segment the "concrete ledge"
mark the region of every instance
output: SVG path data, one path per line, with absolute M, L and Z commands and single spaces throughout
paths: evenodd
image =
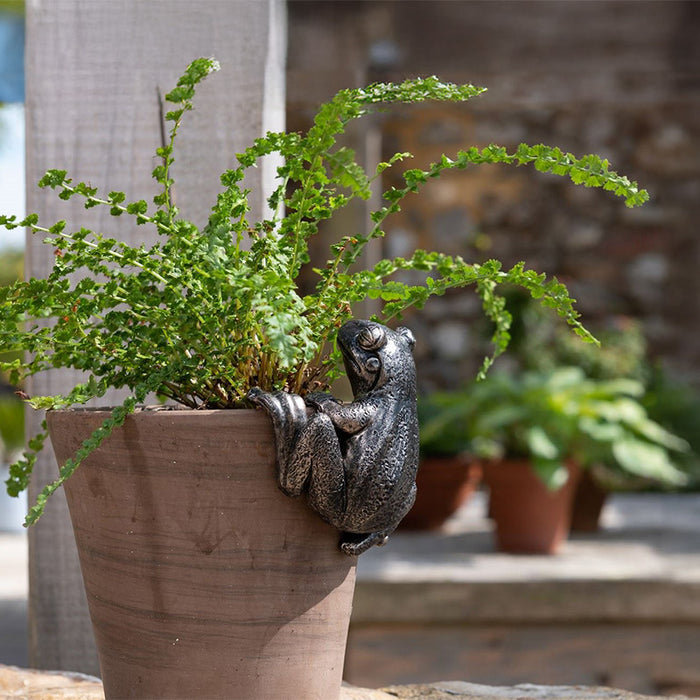
M 512 687 L 495 687 L 456 681 L 417 685 L 395 686 L 377 690 L 360 688 L 344 685 L 341 691 L 341 700 L 497 700 L 652 700 L 652 696 L 644 696 L 606 688 L 529 685 L 520 685 Z M 28 700 L 104 700 L 101 682 L 97 679 L 76 674 L 36 671 L 0 665 L 0 694 L 4 699 L 21 698 Z M 275 698 L 261 700 L 283 700 Z M 681 700 L 682 696 L 673 696 Z
M 479 624 L 484 623 L 578 623 L 676 623 L 681 624 L 700 623 L 700 583 L 686 583 L 667 581 L 610 580 L 606 581 L 550 581 L 496 582 L 414 581 L 402 582 L 370 580 L 358 581 L 354 598 L 352 623 L 356 625 L 371 623 Z
M 494 552 L 492 526 L 486 517 L 486 496 L 480 492 L 440 532 L 395 532 L 386 548 L 371 550 L 359 559 L 352 624 L 381 623 L 559 623 L 699 623 L 700 615 L 700 495 L 623 494 L 612 497 L 604 512 L 603 529 L 593 536 L 572 536 L 558 556 L 515 556 Z

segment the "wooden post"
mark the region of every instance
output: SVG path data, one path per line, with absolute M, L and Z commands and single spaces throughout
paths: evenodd
M 91 2 L 76 0 L 28 0 L 27 5 L 27 211 L 39 213 L 43 223 L 65 219 L 73 225 L 86 226 L 133 243 L 152 239 L 155 233 L 133 225 L 133 220 L 111 218 L 103 208 L 84 210 L 79 202 L 61 202 L 54 192 L 37 191 L 34 184 L 48 168 L 65 168 L 73 179 L 99 186 L 101 192 L 125 191 L 128 201 L 151 197 L 157 191 L 150 174 L 155 164 L 153 156 L 162 139 L 159 96 L 171 88 L 190 60 L 202 56 L 216 56 L 223 69 L 200 86 L 195 105 L 181 131 L 174 172 L 177 203 L 183 216 L 201 225 L 219 190 L 218 174 L 234 164 L 233 155 L 268 130 L 278 130 L 284 127 L 284 65 L 286 50 L 286 11 L 284 0 L 175 0 Z M 30 663 L 37 668 L 99 673 L 73 538 L 62 493 L 53 496 L 44 516 L 29 532 L 30 578 Z M 34 396 L 69 390 L 77 374 L 69 371 L 53 371 L 35 378 L 29 390 Z M 41 277 L 52 265 L 53 250 L 30 236 L 27 247 L 27 274 Z M 52 455 L 46 453 L 36 467 L 29 495 L 31 501 L 44 484 L 55 477 L 57 468 Z M 255 170 L 253 188 L 272 180 L 275 165 L 272 161 Z M 41 418 L 33 414 L 28 421 L 30 431 L 35 431 Z M 254 203 L 253 216 L 262 212 L 264 196 Z M 119 398 L 114 394 L 103 399 L 103 404 Z

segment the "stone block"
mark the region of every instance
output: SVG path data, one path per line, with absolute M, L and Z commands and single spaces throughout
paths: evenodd
M 489 686 L 460 681 L 446 681 L 417 685 L 393 686 L 383 689 L 367 689 L 344 684 L 341 693 L 341 700 L 524 700 L 654 700 L 653 696 L 644 696 L 608 688 L 573 686 L 546 686 L 530 684 L 523 684 L 511 687 L 501 686 Z M 19 698 L 26 700 L 104 700 L 101 683 L 98 679 L 78 674 L 29 670 L 0 665 L 0 694 L 8 700 Z M 683 696 L 673 696 L 680 700 Z M 273 698 L 260 700 L 279 700 Z

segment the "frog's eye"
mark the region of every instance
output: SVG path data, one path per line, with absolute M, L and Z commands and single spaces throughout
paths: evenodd
M 367 360 L 365 364 L 365 368 L 369 371 L 373 373 L 378 372 L 381 366 L 380 360 L 375 356 L 370 356 Z
M 386 342 L 386 335 L 384 329 L 376 324 L 365 328 L 359 333 L 357 341 L 360 347 L 366 350 L 376 350 L 382 347 Z

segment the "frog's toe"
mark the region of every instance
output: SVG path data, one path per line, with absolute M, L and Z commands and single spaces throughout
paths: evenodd
M 358 551 L 358 545 L 354 543 L 348 542 L 341 542 L 340 547 L 341 551 L 345 554 L 349 556 L 357 556 L 366 550 Z
M 246 396 L 251 403 L 266 410 L 273 420 L 277 433 L 283 433 L 298 430 L 306 423 L 306 409 L 303 399 L 299 396 L 283 391 L 267 392 L 255 387 L 250 389 Z M 291 435 L 284 435 L 287 440 Z
M 358 556 L 368 550 L 373 546 L 381 546 L 385 544 L 388 539 L 388 535 L 384 533 L 356 534 L 351 533 L 344 533 L 341 541 L 340 548 L 344 553 L 350 556 Z

